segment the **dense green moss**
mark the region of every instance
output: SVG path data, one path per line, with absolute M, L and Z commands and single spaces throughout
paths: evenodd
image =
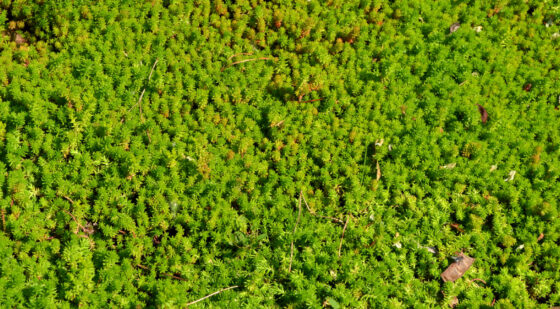
M 190 302 L 228 286 L 239 286 L 197 304 L 201 307 L 384 307 L 395 308 L 447 306 L 457 297 L 459 307 L 495 306 L 501 308 L 547 307 L 560 304 L 560 223 L 557 204 L 560 193 L 560 5 L 555 1 L 383 1 L 203 1 L 54 1 L 0 0 L 0 209 L 2 216 L 0 236 L 0 302 L 3 307 L 67 307 L 81 305 L 97 307 L 184 307 Z M 477 260 L 460 280 L 444 283 L 439 276 L 459 250 Z M 298 205 L 301 191 L 309 205 Z M 480 116 L 484 110 L 489 115 L 484 124 Z

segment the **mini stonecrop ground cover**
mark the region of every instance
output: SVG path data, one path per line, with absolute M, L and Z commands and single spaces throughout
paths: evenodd
M 376 308 L 447 307 L 546 308 L 560 304 L 560 223 L 558 210 L 560 193 L 560 4 L 556 1 L 519 0 L 479 1 L 369 1 L 317 0 L 173 1 L 0 0 L 0 307 L 201 307 Z M 191 304 L 216 291 L 220 293 Z

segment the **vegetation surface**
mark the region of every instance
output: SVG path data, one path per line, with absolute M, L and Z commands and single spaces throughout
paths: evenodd
M 547 308 L 560 304 L 560 101 L 560 2 L 552 0 L 440 1 L 255 0 L 179 1 L 0 0 L 0 303 L 3 308 L 101 307 L 298 308 L 403 308 L 446 307 Z M 458 280 L 444 282 L 440 274 L 464 255 L 475 259 L 471 267 Z M 188 304 L 216 291 L 221 292 L 192 305 Z

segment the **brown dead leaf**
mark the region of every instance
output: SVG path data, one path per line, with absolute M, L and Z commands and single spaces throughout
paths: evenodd
M 457 297 L 456 296 L 450 301 L 449 305 L 452 309 L 453 308 L 460 303 L 459 302 L 459 301 Z
M 480 112 L 481 116 L 481 120 L 484 125 L 487 122 L 488 118 L 488 114 L 484 107 L 479 104 L 477 104 L 479 112 Z
M 458 261 L 451 264 L 441 275 L 441 277 L 445 282 L 450 281 L 454 282 L 455 281 L 464 275 L 466 271 L 470 268 L 473 263 L 475 259 L 467 256 L 460 252 Z
M 537 239 L 537 241 L 541 241 L 544 237 L 544 234 L 542 233 L 541 232 Z
M 21 45 L 27 43 L 27 41 L 23 36 L 19 34 L 15 34 L 14 40 L 17 45 Z

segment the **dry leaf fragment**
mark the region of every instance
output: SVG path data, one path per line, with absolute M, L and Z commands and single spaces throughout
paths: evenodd
M 497 169 L 497 165 L 492 165 L 490 169 L 490 173 L 491 172 Z
M 487 122 L 488 118 L 488 114 L 484 107 L 479 104 L 477 104 L 479 112 L 480 112 L 481 116 L 481 120 L 484 125 Z
M 473 263 L 475 259 L 467 256 L 462 253 L 460 253 L 458 258 L 456 262 L 452 263 L 441 275 L 441 277 L 445 282 L 450 281 L 454 282 L 455 281 L 464 275 L 465 272 L 470 268 Z
M 381 172 L 379 163 L 377 160 L 376 167 L 377 171 L 376 180 L 378 180 L 379 181 L 382 175 Z
M 512 181 L 514 179 L 516 172 L 517 171 L 513 170 L 509 172 L 508 178 L 505 179 L 506 183 L 508 181 Z
M 544 238 L 544 234 L 542 233 L 541 232 L 537 239 L 537 241 L 539 241 L 543 239 Z
M 429 252 L 433 254 L 436 254 L 437 252 L 437 248 L 432 246 L 423 246 L 419 244 L 418 243 L 418 248 L 422 248 L 427 250 Z
M 456 31 L 460 28 L 460 23 L 456 22 L 457 23 L 452 24 L 449 29 L 450 33 L 452 33 Z
M 456 165 L 455 161 L 454 163 L 450 163 L 439 167 L 441 168 L 439 169 L 453 169 Z

